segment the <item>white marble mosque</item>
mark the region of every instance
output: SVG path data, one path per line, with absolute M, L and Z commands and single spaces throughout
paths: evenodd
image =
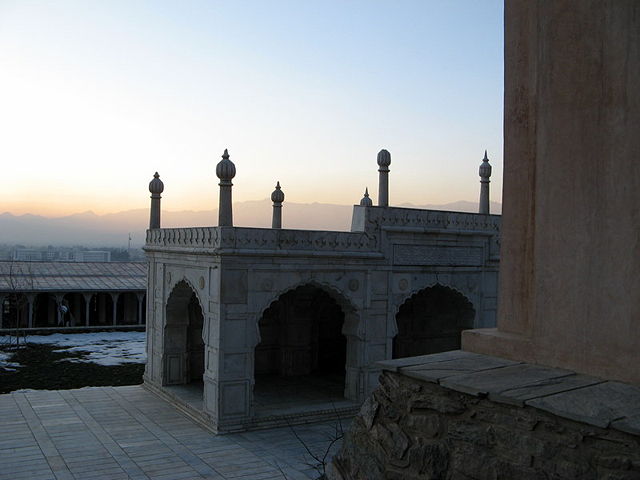
M 377 156 L 380 186 L 376 207 L 366 190 L 360 204 L 353 207 L 351 232 L 286 229 L 286 198 L 279 182 L 271 197 L 273 204 L 272 228 L 248 228 L 233 226 L 232 180 L 237 170 L 226 149 L 216 168 L 220 188 L 219 221 L 216 227 L 161 228 L 160 203 L 164 186 L 157 173 L 149 186 L 151 193 L 151 214 L 145 249 L 148 260 L 146 387 L 167 399 L 215 432 L 227 432 L 306 422 L 352 414 L 376 386 L 380 370 L 375 361 L 459 349 L 462 329 L 495 326 L 499 249 L 500 215 L 489 215 L 489 180 L 491 170 L 486 153 L 480 168 L 481 184 L 479 214 L 391 207 L 388 192 L 390 153 L 383 149 Z

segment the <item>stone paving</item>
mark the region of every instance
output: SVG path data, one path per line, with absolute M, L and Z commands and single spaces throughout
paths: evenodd
M 123 387 L 100 387 L 55 391 L 37 391 L 0 395 L 0 480 L 74 480 L 78 479 L 97 480 L 186 480 L 195 479 L 282 480 L 315 479 L 320 474 L 309 465 L 313 462 L 304 445 L 316 454 L 324 454 L 335 435 L 336 422 L 298 426 L 273 429 L 217 436 L 181 414 L 166 402 L 139 386 Z M 347 428 L 349 422 L 342 421 L 343 428 Z

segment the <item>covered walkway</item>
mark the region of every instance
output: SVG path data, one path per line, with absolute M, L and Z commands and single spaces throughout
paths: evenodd
M 0 329 L 45 329 L 127 327 L 144 326 L 146 313 L 146 264 L 134 262 L 53 262 L 1 261 L 0 266 Z

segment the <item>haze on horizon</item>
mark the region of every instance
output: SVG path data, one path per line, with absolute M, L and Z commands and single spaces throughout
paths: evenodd
M 57 216 L 92 210 L 99 214 L 149 207 L 148 183 L 156 169 L 165 183 L 163 210 L 208 210 L 217 207 L 215 165 L 226 147 L 239 172 L 234 180 L 234 200 L 238 202 L 268 198 L 277 179 L 291 202 L 351 205 L 358 202 L 366 185 L 377 199 L 377 153 L 382 147 L 391 151 L 390 198 L 392 204 L 444 204 L 460 200 L 477 201 L 479 190 L 478 166 L 486 148 L 493 167 L 491 201 L 501 202 L 502 175 L 503 18 L 501 1 L 291 1 L 127 1 L 91 2 L 64 0 L 57 2 L 6 0 L 0 3 L 0 162 L 0 212 Z

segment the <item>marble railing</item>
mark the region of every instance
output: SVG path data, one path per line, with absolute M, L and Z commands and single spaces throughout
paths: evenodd
M 270 251 L 277 250 L 362 252 L 373 252 L 377 250 L 377 237 L 364 232 L 345 232 L 249 228 L 237 227 L 191 227 L 189 228 L 168 228 L 147 230 L 146 243 L 146 248 L 178 248 L 216 250 L 259 250 Z
M 487 215 L 471 213 L 392 207 L 363 207 L 355 206 L 354 213 L 352 231 L 361 231 L 372 232 L 381 229 L 397 228 L 435 230 L 473 231 L 477 232 L 498 233 L 500 229 L 501 215 Z

